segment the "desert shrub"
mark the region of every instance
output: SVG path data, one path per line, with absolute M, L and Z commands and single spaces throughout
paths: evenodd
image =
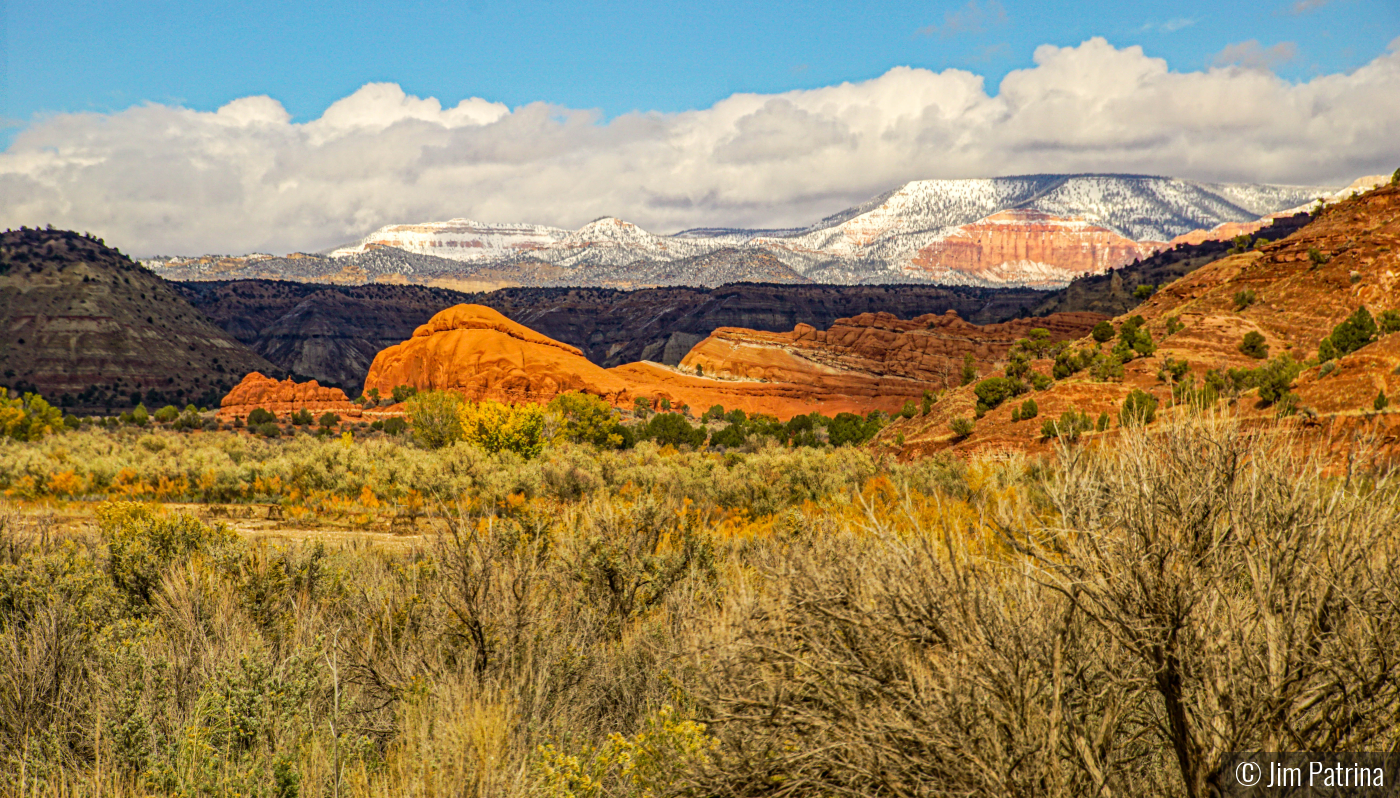
M 1321 252 L 1316 246 L 1309 247 L 1307 254 L 1309 260 L 1313 267 L 1324 265 L 1330 260 L 1329 256 Z
M 1157 287 L 1151 284 L 1138 284 L 1133 293 L 1134 298 L 1140 301 L 1144 300 L 1152 296 L 1155 292 Z
M 282 431 L 279 425 L 274 422 L 269 422 L 250 427 L 255 433 L 265 438 L 275 438 L 280 436 Z
M 837 415 L 827 426 L 829 443 L 833 446 L 853 445 L 863 443 L 871 439 L 883 426 L 883 422 L 879 416 L 872 414 L 864 418 L 854 413 L 843 412 Z
M 1028 420 L 1038 415 L 1038 406 L 1034 399 L 1027 399 L 1019 406 L 1019 420 Z
M 900 416 L 907 419 L 912 418 L 919 413 L 919 406 L 911 399 L 905 402 L 899 413 Z
M 492 453 L 507 451 L 529 458 L 540 455 L 546 443 L 546 413 L 543 406 L 532 403 L 508 405 L 490 400 L 479 402 L 462 401 L 456 407 L 461 440 Z
M 1163 361 L 1162 366 L 1158 373 L 1158 380 L 1172 384 L 1180 382 L 1189 372 L 1189 362 L 1182 360 L 1177 360 L 1169 356 Z
M 1012 351 L 1009 356 L 1008 361 L 1004 369 L 1004 373 L 1007 378 L 1018 379 L 1025 377 L 1031 371 L 1030 362 L 1030 357 L 1026 352 L 1020 351 Z
M 725 415 L 725 410 L 722 405 L 714 404 L 701 415 L 701 420 L 705 422 L 721 420 Z
M 328 430 L 340 424 L 341 418 L 336 414 L 332 412 L 326 412 L 321 415 L 317 421 L 319 427 Z
M 1153 396 L 1139 389 L 1134 389 L 1123 401 L 1119 414 L 1119 424 L 1124 427 L 1137 426 L 1149 424 L 1154 421 L 1158 404 L 1158 400 Z
M 970 435 L 974 430 L 975 424 L 973 419 L 962 417 L 953 418 L 949 423 L 949 429 L 959 438 L 964 438 Z
M 246 422 L 248 426 L 256 426 L 264 424 L 276 422 L 276 416 L 271 412 L 262 408 L 256 408 L 247 415 Z
M 128 502 L 112 502 L 100 507 L 98 513 L 98 529 L 109 550 L 109 567 L 113 583 L 135 605 L 148 608 L 159 587 L 164 569 L 177 558 L 196 552 L 206 552 L 233 544 L 236 538 L 227 528 L 219 526 L 211 527 L 186 514 L 167 514 L 150 505 Z
M 1267 358 L 1269 350 L 1264 337 L 1259 331 L 1250 331 L 1244 335 L 1243 339 L 1238 348 L 1241 353 L 1253 358 L 1260 359 Z
M 1090 375 L 1097 381 L 1106 382 L 1121 379 L 1124 375 L 1123 361 L 1113 353 L 1108 354 L 1097 354 L 1089 368 Z
M 976 381 L 978 376 L 974 357 L 970 352 L 964 356 L 963 364 L 960 376 L 962 385 L 969 385 Z
M 143 427 L 149 424 L 150 420 L 150 416 L 148 411 L 144 404 L 138 403 L 135 408 L 127 414 L 123 414 L 122 419 L 125 423 Z
M 403 418 L 395 416 L 383 420 L 383 424 L 382 428 L 385 433 L 391 435 L 399 435 L 408 429 L 408 424 Z
M 1064 349 L 1056 355 L 1052 373 L 1053 379 L 1064 379 L 1088 367 L 1093 361 L 1095 353 L 1088 350 L 1076 350 Z
M 923 415 L 928 415 L 931 411 L 936 398 L 933 395 L 929 390 L 925 390 L 922 395 L 920 407 L 920 413 Z
M 296 426 L 308 426 L 313 423 L 313 419 L 312 415 L 308 409 L 303 408 L 293 413 L 290 418 L 292 424 Z
M 558 396 L 551 400 L 546 408 L 561 419 L 560 434 L 567 440 L 615 449 L 624 448 L 633 440 L 633 435 L 616 417 L 612 406 L 599 397 L 581 392 L 569 392 Z
M 391 395 L 393 403 L 402 403 L 418 393 L 417 387 L 406 385 L 398 385 L 391 388 Z
M 19 397 L 11 397 L 6 387 L 0 387 L 0 435 L 23 441 L 35 441 L 49 435 L 60 433 L 67 428 L 60 410 L 53 407 L 38 394 L 26 393 Z
M 1380 390 L 1373 401 L 1372 408 L 1377 412 L 1383 411 L 1389 406 L 1389 401 L 1384 391 L 1385 390 Z
M 1091 335 L 1096 342 L 1101 344 L 1113 339 L 1116 333 L 1112 324 L 1108 320 L 1098 322 L 1091 331 Z
M 743 445 L 747 439 L 743 425 L 735 424 L 729 424 L 724 428 L 712 434 L 709 441 L 710 446 L 722 446 L 728 448 L 735 448 Z
M 1109 428 L 1110 420 L 1110 415 L 1106 412 L 1101 412 L 1095 424 L 1095 430 L 1098 432 L 1104 432 Z
M 676 413 L 659 413 L 652 417 L 648 423 L 639 431 L 638 437 L 654 441 L 660 445 L 700 447 L 704 445 L 708 436 L 703 426 L 692 426 L 683 415 Z
M 1234 305 L 1236 311 L 1241 311 L 1256 303 L 1256 296 L 1252 289 L 1245 289 L 1236 292 L 1234 296 Z
M 1376 320 L 1378 327 L 1378 333 L 1381 335 L 1389 335 L 1400 331 L 1400 310 L 1392 310 L 1383 311 Z
M 993 409 L 999 406 L 1008 399 L 1025 393 L 1027 389 L 1024 383 L 1017 379 L 1001 377 L 992 377 L 978 383 L 974 388 L 974 393 L 977 397 L 980 408 L 987 410 Z
M 158 410 L 154 415 L 155 422 L 164 423 L 169 423 L 175 421 L 179 416 L 179 410 L 172 405 L 167 405 Z
M 1166 332 L 1168 336 L 1173 335 L 1185 329 L 1185 325 L 1177 315 L 1167 317 L 1165 322 Z
M 462 439 L 463 428 L 459 409 L 465 404 L 461 395 L 450 391 L 436 390 L 412 394 L 405 400 L 405 416 L 412 427 L 415 439 L 430 449 L 440 448 Z
M 1270 361 L 1254 371 L 1247 382 L 1257 388 L 1260 398 L 1267 404 L 1275 403 L 1284 397 L 1292 387 L 1294 381 L 1304 368 L 1304 364 L 1294 361 L 1286 354 Z
M 1087 414 L 1077 409 L 1072 408 L 1061 413 L 1058 419 L 1045 418 L 1041 427 L 1041 436 L 1046 439 L 1059 438 L 1069 442 L 1077 441 L 1082 434 L 1093 429 L 1093 423 Z
M 1374 319 L 1363 304 L 1350 316 L 1334 328 L 1328 339 L 1337 356 L 1344 356 L 1360 349 L 1375 340 L 1378 329 Z

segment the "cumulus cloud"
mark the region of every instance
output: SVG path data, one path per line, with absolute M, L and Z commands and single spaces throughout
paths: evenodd
M 1262 69 L 1216 68 L 1195 72 L 1172 72 L 1165 61 L 1094 38 L 1074 47 L 1041 46 L 1031 67 L 1008 73 L 994 96 L 971 71 L 895 68 L 872 80 L 772 95 L 737 94 L 704 109 L 673 114 L 633 113 L 605 121 L 595 112 L 536 103 L 512 109 L 476 98 L 445 109 L 436 99 L 411 97 L 392 84 L 372 84 L 337 102 L 317 120 L 297 124 L 272 97 L 242 97 L 211 113 L 151 103 L 114 113 L 60 114 L 31 122 L 0 157 L 0 226 L 47 224 L 90 231 L 135 254 L 316 250 L 351 241 L 384 224 L 460 217 L 575 227 L 602 215 L 618 215 L 659 233 L 697 226 L 783 226 L 805 224 L 911 180 L 1061 172 L 1130 172 L 1215 180 L 1337 185 L 1400 166 L 1400 106 L 1378 100 L 1400 95 L 1400 51 L 1394 50 L 1351 72 L 1292 83 Z
M 1242 42 L 1229 44 L 1213 57 L 1212 65 L 1217 67 L 1230 66 L 1239 66 L 1248 69 L 1270 70 L 1293 60 L 1297 54 L 1296 44 L 1292 42 L 1281 42 L 1265 49 L 1257 40 L 1252 39 Z

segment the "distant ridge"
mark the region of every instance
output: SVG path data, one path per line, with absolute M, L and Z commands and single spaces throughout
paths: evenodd
M 668 285 L 714 286 L 733 281 L 804 282 L 857 284 L 922 282 L 963 286 L 1060 288 L 1084 273 L 1100 274 L 1163 249 L 1178 236 L 1231 223 L 1246 223 L 1306 204 L 1333 191 L 1330 187 L 1211 183 L 1145 175 L 1077 174 L 914 181 L 799 229 L 692 228 L 673 235 L 657 235 L 619 218 L 601 217 L 574 231 L 541 225 L 487 223 L 466 219 L 384 226 L 359 241 L 330 251 L 321 263 L 261 258 L 221 264 L 199 259 L 152 259 L 148 265 L 173 279 L 227 279 L 268 277 L 325 282 L 367 282 L 397 276 L 409 281 L 475 290 L 503 286 L 591 286 L 629 288 Z M 375 252 L 388 252 L 391 262 L 365 261 Z M 416 263 L 411 256 L 435 258 Z

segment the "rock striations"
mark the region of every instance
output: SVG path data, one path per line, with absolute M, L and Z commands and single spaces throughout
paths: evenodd
M 20 229 L 0 234 L 0 369 L 0 385 L 38 391 L 55 404 L 79 413 L 125 410 L 141 402 L 154 407 L 167 404 L 214 405 L 239 376 L 253 370 L 272 371 L 276 367 L 235 340 L 192 307 L 164 281 L 99 240 L 69 231 Z
M 948 425 L 955 418 L 972 418 L 976 398 L 970 387 L 951 390 L 928 415 L 895 423 L 882 434 L 887 442 L 899 437 L 906 457 L 950 449 L 966 452 L 1013 449 L 1046 450 L 1040 423 L 1070 410 L 1111 417 L 1109 434 L 1116 434 L 1118 409 L 1131 390 L 1144 390 L 1159 401 L 1159 418 L 1190 409 L 1174 406 L 1173 381 L 1203 387 L 1208 370 L 1226 379 L 1230 370 L 1256 369 L 1268 361 L 1248 355 L 1242 345 L 1247 334 L 1257 333 L 1271 358 L 1286 355 L 1302 365 L 1287 398 L 1270 402 L 1247 384 L 1234 388 L 1220 384 L 1218 403 L 1262 426 L 1278 423 L 1320 436 L 1340 450 L 1361 451 L 1359 440 L 1371 441 L 1386 457 L 1400 456 L 1400 413 L 1375 407 L 1379 392 L 1391 397 L 1400 393 L 1400 335 L 1381 323 L 1372 328 L 1369 343 L 1334 360 L 1320 363 L 1317 358 L 1322 340 L 1363 306 L 1378 320 L 1385 311 L 1400 310 L 1400 186 L 1390 185 L 1337 202 L 1292 235 L 1248 252 L 1232 254 L 1201 267 L 1162 288 L 1129 313 L 1141 316 L 1156 345 L 1155 352 L 1125 362 L 1121 378 L 1085 370 L 1032 394 L 1040 411 L 1033 421 L 1013 419 L 1020 398 L 985 412 L 969 436 L 955 438 Z M 1076 348 L 1107 353 L 1114 342 L 1097 345 L 1091 337 L 1074 342 Z M 1048 373 L 1050 362 L 1042 359 L 1033 368 Z M 1169 364 L 1182 364 L 1178 375 L 1170 374 Z M 1121 328 L 1127 313 L 1114 321 Z

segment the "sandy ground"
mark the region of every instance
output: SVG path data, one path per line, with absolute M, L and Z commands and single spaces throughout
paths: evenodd
M 208 523 L 223 523 L 240 535 L 251 540 L 264 540 L 270 543 L 321 542 L 331 546 L 361 547 L 366 546 L 405 550 L 426 547 L 443 524 L 430 518 L 406 519 L 399 523 L 391 519 L 376 518 L 368 529 L 308 516 L 295 520 L 286 517 L 277 505 L 259 504 L 219 504 L 167 503 L 162 505 L 167 511 L 188 513 Z M 89 537 L 97 533 L 95 512 L 99 502 L 20 502 L 0 500 L 0 534 L 27 537 Z

